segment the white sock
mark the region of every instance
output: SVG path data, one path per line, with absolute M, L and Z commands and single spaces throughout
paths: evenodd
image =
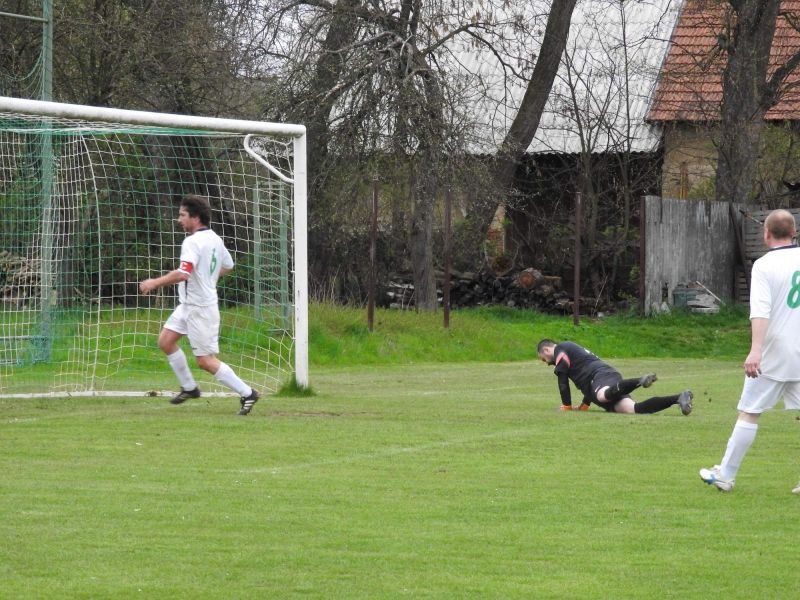
M 186 357 L 183 351 L 179 348 L 175 353 L 166 356 L 168 361 L 177 378 L 182 389 L 188 391 L 195 389 L 197 385 L 189 367 Z
M 252 388 L 241 380 L 226 363 L 220 362 L 219 368 L 214 376 L 219 382 L 233 390 L 243 397 L 249 396 L 252 392 Z
M 725 454 L 720 465 L 721 469 L 721 476 L 726 479 L 735 479 L 741 464 L 745 456 L 752 444 L 756 436 L 758 425 L 744 421 L 737 421 L 732 433 L 729 439 Z

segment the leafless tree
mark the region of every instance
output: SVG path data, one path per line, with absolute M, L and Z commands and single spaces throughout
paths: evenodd
M 536 130 L 564 46 L 576 0 L 532 3 L 526 0 L 274 0 L 177 0 L 168 4 L 144 0 L 67 0 L 57 3 L 56 97 L 60 100 L 138 108 L 304 122 L 308 128 L 311 190 L 311 261 L 337 260 L 331 250 L 354 226 L 351 217 L 373 176 L 381 178 L 385 197 L 390 200 L 394 238 L 403 237 L 416 286 L 418 307 L 436 307 L 435 262 L 437 196 L 454 186 L 466 219 L 459 231 L 476 230 L 480 236 L 462 238 L 477 247 L 496 204 L 513 188 L 514 173 Z M 518 104 L 507 91 L 513 86 L 524 89 Z M 488 56 L 496 66 L 489 74 L 483 68 Z
M 21 97 L 38 97 L 41 92 L 41 79 L 40 66 L 42 26 L 36 21 L 7 16 L 0 16 L 0 94 Z M 31 0 L 17 0 L 13 2 L 6 2 L 2 9 L 9 14 L 39 17 L 42 11 L 40 4 Z
M 409 243 L 418 307 L 429 309 L 436 307 L 433 250 L 434 211 L 437 194 L 451 184 L 457 158 L 465 156 L 475 123 L 469 121 L 467 97 L 481 85 L 480 78 L 464 61 L 473 47 L 500 58 L 505 78 L 520 78 L 532 63 L 520 56 L 520 39 L 533 40 L 537 32 L 529 28 L 531 8 L 527 2 L 484 0 L 480 2 L 404 0 L 397 2 L 368 2 L 349 0 L 342 2 L 291 2 L 274 4 L 265 16 L 264 31 L 279 32 L 268 39 L 268 52 L 282 62 L 289 117 L 308 123 L 311 150 L 310 175 L 313 190 L 324 192 L 333 166 L 386 152 L 405 159 L 390 176 L 408 183 L 412 202 Z M 320 216 L 325 207 L 312 207 Z M 315 203 L 320 201 L 324 193 L 317 193 Z
M 567 43 L 572 15 L 577 0 L 563 0 L 552 3 L 540 51 L 534 62 L 535 66 L 526 86 L 525 92 L 515 117 L 497 153 L 492 172 L 498 194 L 504 195 L 512 188 L 514 174 L 521 159 L 527 151 L 537 130 Z M 482 225 L 488 226 L 492 214 L 485 214 Z
M 649 57 L 657 46 L 663 47 L 677 7 L 669 3 L 651 5 L 627 3 L 621 0 L 596 0 L 591 10 L 584 10 L 585 21 L 564 54 L 565 75 L 557 84 L 554 96 L 562 99 L 565 121 L 572 124 L 572 133 L 580 141 L 578 187 L 583 199 L 585 266 L 594 296 L 613 297 L 622 260 L 636 242 L 631 236 L 631 220 L 635 200 L 657 180 L 660 164 L 655 158 L 655 146 L 633 105 L 645 103 L 650 81 L 655 81 L 657 65 Z M 615 177 L 607 177 L 610 169 Z
M 723 73 L 723 96 L 721 108 L 716 187 L 716 199 L 744 203 L 750 200 L 754 185 L 764 125 L 764 117 L 768 110 L 777 104 L 787 88 L 787 78 L 800 66 L 800 52 L 782 58 L 782 63 L 770 71 L 770 53 L 778 19 L 784 19 L 795 29 L 800 21 L 800 15 L 781 10 L 781 0 L 716 0 L 723 12 L 722 28 L 718 35 L 718 45 L 728 58 Z

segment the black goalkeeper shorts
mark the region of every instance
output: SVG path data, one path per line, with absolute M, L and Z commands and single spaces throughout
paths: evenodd
M 593 403 L 609 412 L 613 412 L 617 402 L 601 402 L 597 401 L 597 393 L 601 388 L 613 386 L 622 381 L 623 377 L 619 372 L 613 369 L 609 369 L 597 373 L 593 378 L 591 386 L 594 394 L 594 398 Z

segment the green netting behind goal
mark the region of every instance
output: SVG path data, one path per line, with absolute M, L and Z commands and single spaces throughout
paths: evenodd
M 164 288 L 146 297 L 137 291 L 140 280 L 176 269 L 184 233 L 176 221 L 180 200 L 188 193 L 207 196 L 212 208 L 212 228 L 222 237 L 236 262 L 235 271 L 220 279 L 220 357 L 257 390 L 273 391 L 292 376 L 294 343 L 293 260 L 293 146 L 290 138 L 199 130 L 101 122 L 0 112 L 0 394 L 58 392 L 158 391 L 176 389 L 177 383 L 156 341 L 162 326 L 177 303 L 176 289 Z M 203 391 L 223 391 L 213 377 L 192 366 Z

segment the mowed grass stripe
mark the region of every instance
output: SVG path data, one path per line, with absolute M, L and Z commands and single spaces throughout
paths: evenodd
M 313 370 L 314 398 L 264 398 L 246 419 L 235 416 L 236 400 L 216 398 L 173 408 L 165 399 L 80 399 L 0 402 L 0 538 L 0 597 L 297 598 L 495 597 L 510 598 L 704 598 L 720 594 L 731 598 L 792 597 L 800 581 L 791 557 L 800 527 L 790 518 L 799 500 L 788 492 L 797 479 L 798 420 L 778 412 L 765 415 L 759 437 L 742 471 L 734 495 L 721 495 L 700 482 L 696 470 L 719 459 L 732 425 L 742 378 L 739 360 L 612 360 L 627 375 L 656 370 L 660 380 L 636 398 L 693 388 L 696 393 L 696 412 L 687 418 L 676 409 L 652 416 L 609 415 L 595 408 L 588 413 L 561 413 L 552 369 L 535 362 L 487 364 L 470 363 Z M 42 417 L 55 410 L 60 418 L 13 423 L 9 420 Z

